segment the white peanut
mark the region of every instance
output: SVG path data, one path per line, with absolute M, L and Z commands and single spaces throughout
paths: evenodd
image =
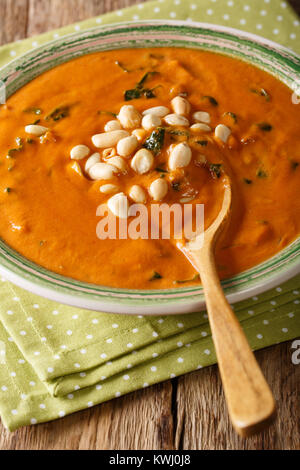
M 117 185 L 111 184 L 105 184 L 101 186 L 100 187 L 99 189 L 101 193 L 106 194 L 111 194 L 117 192 L 119 188 Z
M 90 152 L 90 149 L 85 145 L 77 145 L 71 149 L 70 155 L 71 159 L 78 160 L 80 160 L 88 156 Z
M 127 129 L 139 127 L 142 118 L 141 115 L 137 109 L 132 105 L 123 105 L 120 110 L 119 113 L 118 118 L 122 126 L 123 127 Z
M 120 122 L 117 120 L 111 120 L 107 122 L 104 127 L 105 132 L 108 132 L 116 130 L 120 130 L 121 128 Z
M 150 194 L 155 201 L 159 201 L 163 199 L 166 195 L 168 191 L 168 186 L 167 182 L 164 179 L 160 178 L 153 181 L 150 186 L 149 191 Z
M 146 135 L 146 131 L 144 129 L 140 128 L 141 129 L 136 129 L 132 131 L 132 135 L 134 135 L 137 139 L 139 142 L 143 140 Z
M 92 141 L 96 148 L 103 148 L 112 147 L 116 145 L 121 139 L 128 136 L 129 134 L 127 131 L 123 130 L 117 130 L 113 131 L 97 134 L 92 137 Z
M 88 173 L 91 178 L 95 180 L 103 180 L 110 179 L 115 175 L 113 174 L 119 171 L 115 166 L 105 163 L 100 162 L 95 164 L 90 168 Z
M 154 160 L 153 155 L 150 150 L 144 149 L 140 149 L 140 150 L 136 152 L 136 153 L 131 161 L 131 166 L 134 171 L 139 174 L 143 174 L 148 172 L 151 168 L 153 164 Z
M 227 140 L 231 133 L 231 130 L 226 126 L 222 124 L 220 124 L 216 126 L 215 131 L 215 136 L 220 139 L 225 143 L 227 142 Z
M 188 115 L 191 109 L 190 103 L 184 98 L 180 96 L 175 96 L 177 97 L 173 98 L 171 102 L 172 108 L 175 114 L 184 115 Z
M 161 118 L 162 118 L 168 114 L 170 113 L 170 111 L 167 107 L 163 106 L 155 106 L 157 107 L 153 107 L 146 110 L 142 113 L 144 116 L 150 114 L 155 115 Z
M 185 167 L 190 163 L 192 155 L 192 152 L 188 144 L 184 142 L 183 142 L 176 145 L 171 149 L 168 164 L 170 169 L 172 170 L 176 170 L 177 168 L 181 168 Z
M 85 164 L 85 172 L 88 173 L 91 167 L 97 163 L 100 162 L 100 154 L 98 153 L 94 153 L 88 158 Z
M 196 122 L 200 122 L 204 123 L 209 124 L 211 120 L 210 115 L 209 113 L 202 111 L 198 111 L 194 113 L 193 114 L 193 118 Z
M 107 162 L 110 165 L 112 165 L 120 170 L 120 171 L 125 172 L 126 172 L 127 167 L 126 163 L 123 158 L 117 155 L 118 156 L 114 156 L 108 159 Z
M 202 123 L 197 123 L 192 125 L 191 124 L 190 130 L 194 132 L 209 132 L 211 131 L 211 127 L 206 124 Z
M 189 126 L 189 120 L 185 117 L 181 115 L 177 114 L 173 113 L 175 114 L 168 114 L 168 115 L 164 117 L 165 122 L 170 125 L 173 126 Z
M 144 190 L 141 186 L 137 185 L 133 185 L 130 189 L 129 194 L 129 196 L 134 202 L 139 203 L 145 203 L 146 201 L 146 194 Z
M 154 114 L 147 114 L 143 117 L 142 122 L 142 127 L 146 130 L 151 130 L 161 125 L 161 118 L 157 116 Z
M 135 135 L 131 135 L 120 140 L 117 145 L 117 153 L 121 156 L 127 157 L 131 155 L 138 145 L 138 140 L 136 136 Z
M 120 218 L 124 218 L 124 219 L 128 217 L 128 213 L 129 205 L 128 200 L 126 196 L 123 192 L 120 192 L 111 197 L 107 202 L 107 205 L 110 211 L 116 216 Z
M 48 130 L 48 128 L 43 126 L 37 125 L 33 125 L 27 125 L 25 128 L 25 132 L 29 134 L 31 134 L 37 136 L 41 136 L 45 134 Z

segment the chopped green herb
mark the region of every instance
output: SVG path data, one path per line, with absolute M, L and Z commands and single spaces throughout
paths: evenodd
M 151 150 L 154 154 L 158 154 L 161 150 L 164 144 L 165 130 L 164 128 L 158 126 L 157 130 L 153 131 L 149 137 L 146 140 L 143 146 L 149 150 Z
M 266 172 L 264 170 L 260 169 L 259 169 L 256 174 L 258 176 L 256 177 L 262 178 L 266 178 L 268 176 Z
M 43 241 L 42 239 L 39 243 L 40 246 L 43 246 L 45 243 L 44 239 Z
M 208 167 L 211 174 L 214 178 L 220 178 L 222 170 L 222 164 L 216 164 L 210 163 Z
M 26 143 L 31 144 L 35 141 L 31 138 L 26 138 Z
M 203 140 L 199 141 L 196 141 L 196 144 L 198 144 L 202 146 L 207 146 L 208 142 L 207 140 Z
M 162 279 L 162 275 L 155 271 L 154 272 L 150 279 L 149 280 L 149 281 L 153 281 L 158 279 Z
M 235 113 L 231 112 L 226 112 L 222 115 L 225 116 L 227 115 L 230 116 L 233 120 L 235 124 L 237 121 L 237 115 Z
M 249 185 L 252 184 L 252 180 L 247 178 L 245 178 L 243 179 L 245 183 Z
M 154 92 L 154 88 L 152 89 L 144 89 L 144 96 L 148 99 L 150 99 L 156 97 L 155 93 Z
M 143 95 L 148 99 L 156 97 L 155 93 L 154 92 L 154 88 L 152 89 L 147 89 L 141 88 L 143 89 L 136 88 L 134 89 L 128 90 L 125 92 L 124 97 L 125 101 L 129 101 L 135 99 L 141 98 L 142 94 Z
M 18 152 L 22 150 L 23 148 L 23 142 L 22 138 L 18 137 L 15 139 L 18 146 L 17 148 L 13 148 L 8 150 L 7 157 L 10 158 L 14 157 L 15 152 Z
M 218 106 L 218 102 L 217 101 L 214 97 L 210 96 L 206 96 L 208 95 L 204 96 L 203 95 L 202 99 L 206 99 L 214 106 Z
M 42 114 L 42 109 L 35 107 L 30 107 L 22 111 L 25 113 L 29 113 L 38 115 Z
M 250 89 L 251 92 L 263 97 L 267 100 L 265 101 L 270 101 L 270 96 L 267 91 L 263 88 L 257 89 L 251 88 L 253 89 Z
M 13 190 L 9 187 L 6 187 L 4 190 L 4 192 L 9 193 Z
M 194 278 L 182 280 L 175 280 L 174 283 L 177 284 L 181 284 L 189 282 L 191 282 L 195 281 L 200 280 L 200 275 L 198 274 L 196 274 L 192 277 Z
M 155 171 L 163 173 L 168 173 L 168 171 L 159 167 L 157 167 L 156 166 Z
M 36 125 L 40 123 L 40 121 L 42 120 L 39 119 L 35 120 L 33 123 L 32 121 L 32 125 Z
M 179 191 L 180 189 L 180 182 L 172 182 L 171 185 L 172 189 L 176 191 Z
M 101 110 L 97 112 L 97 114 L 102 115 L 109 115 L 115 117 L 117 117 L 117 114 L 110 111 L 105 111 Z
M 155 71 L 148 71 L 150 72 L 146 72 L 142 78 L 137 84 L 137 87 L 141 88 L 148 79 L 157 74 L 159 73 Z
M 291 161 L 290 164 L 291 162 L 291 166 L 292 170 L 295 170 L 300 164 L 300 162 L 296 161 Z
M 50 114 L 45 117 L 45 120 L 48 121 L 52 120 L 55 121 L 55 122 L 60 120 L 69 116 L 70 108 L 70 106 L 66 106 L 68 105 L 64 106 L 63 106 L 55 108 Z
M 262 123 L 258 123 L 257 126 L 263 131 L 267 132 L 271 131 L 273 127 L 272 126 L 272 125 L 266 122 L 260 122 Z
M 167 131 L 170 135 L 185 136 L 189 137 L 190 135 L 191 134 L 187 131 L 175 129 L 170 129 L 168 128 L 166 129 Z
M 136 88 L 134 89 L 126 90 L 124 96 L 125 101 L 129 101 L 131 100 L 140 98 L 142 94 L 142 90 Z
M 150 71 L 150 72 L 145 73 L 141 80 L 136 84 L 135 88 L 128 90 L 125 91 L 124 96 L 125 101 L 141 98 L 139 97 L 144 96 L 149 99 L 149 98 L 153 98 L 156 96 L 154 92 L 154 88 L 150 89 L 148 88 L 144 88 L 144 84 L 149 78 L 158 73 L 158 72 L 154 71 Z
M 125 73 L 128 73 L 129 71 L 122 63 L 117 60 L 116 59 L 115 64 L 121 68 Z

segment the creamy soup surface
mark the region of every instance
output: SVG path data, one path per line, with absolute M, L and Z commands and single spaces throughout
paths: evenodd
M 9 245 L 30 260 L 60 274 L 87 282 L 108 286 L 138 289 L 153 289 L 195 285 L 201 281 L 172 239 L 100 240 L 95 231 L 100 218 L 96 216 L 97 206 L 106 203 L 116 218 L 125 216 L 118 212 L 118 196 L 124 195 L 129 206 L 140 201 L 148 207 L 158 203 L 205 204 L 205 227 L 214 220 L 221 206 L 223 196 L 225 167 L 229 169 L 232 182 L 234 199 L 230 225 L 216 245 L 216 259 L 220 277 L 226 278 L 254 266 L 272 256 L 293 241 L 300 234 L 300 107 L 292 103 L 290 90 L 278 80 L 265 72 L 239 60 L 208 52 L 176 48 L 154 48 L 103 52 L 85 56 L 56 67 L 33 80 L 8 99 L 7 104 L 0 106 L 0 236 Z M 111 132 L 119 132 L 110 146 Z

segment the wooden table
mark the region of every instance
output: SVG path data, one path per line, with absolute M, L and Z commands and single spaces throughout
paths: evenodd
M 256 354 L 257 358 L 278 402 L 278 417 L 276 423 L 264 433 L 243 441 L 234 432 L 228 419 L 222 388 L 217 366 L 210 367 L 136 392 L 118 399 L 72 415 L 51 423 L 25 428 L 13 433 L 8 433 L 0 423 L 0 449 L 99 449 L 131 449 L 186 449 L 299 449 L 300 438 L 298 426 L 299 414 L 299 380 L 300 365 L 293 365 L 291 359 L 292 351 L 290 342 L 261 351 Z M 116 9 L 139 3 L 141 0 L 0 0 L 0 44 L 14 41 Z M 293 0 L 292 4 L 300 9 L 299 0 Z

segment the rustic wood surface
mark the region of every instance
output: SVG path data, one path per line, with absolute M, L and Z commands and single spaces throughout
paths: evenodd
M 147 449 L 190 449 L 299 449 L 300 438 L 299 427 L 299 378 L 300 366 L 293 365 L 291 359 L 292 354 L 291 341 L 260 351 L 255 355 L 272 389 L 278 404 L 278 417 L 275 423 L 266 431 L 254 437 L 243 440 L 233 431 L 227 413 L 220 379 L 216 365 L 133 393 L 118 399 L 72 415 L 51 423 L 21 429 L 14 433 L 8 433 L 0 423 L 0 450 L 28 449 L 82 449 L 116 449 L 120 450 Z M 0 0 L 0 45 L 17 40 L 93 16 L 142 2 L 139 0 Z M 300 12 L 300 0 L 294 0 L 290 2 Z

